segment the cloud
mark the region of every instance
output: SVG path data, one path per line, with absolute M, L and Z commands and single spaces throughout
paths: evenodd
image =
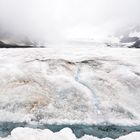
M 60 42 L 73 37 L 83 36 L 89 38 L 97 36 L 105 36 L 111 34 L 115 32 L 121 28 L 127 28 L 130 26 L 140 25 L 140 15 L 139 17 L 140 9 L 139 7 L 140 1 L 138 0 L 83 0 L 0 0 L 0 24 L 1 32 L 2 36 L 4 36 L 3 32 L 6 33 L 6 38 L 10 38 L 12 40 L 17 40 L 15 41 L 22 40 L 26 36 L 32 40 L 36 40 L 47 43 L 53 42 Z

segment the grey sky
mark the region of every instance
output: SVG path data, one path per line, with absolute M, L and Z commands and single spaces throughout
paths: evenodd
M 139 9 L 140 4 L 140 0 L 0 0 L 0 27 L 4 33 L 6 31 L 9 33 L 16 34 L 14 35 L 19 37 L 26 36 L 32 39 L 42 40 L 52 42 L 72 39 L 75 38 L 94 38 L 95 36 L 99 37 L 108 35 L 113 33 L 120 29 L 125 29 L 129 27 L 129 26 L 133 26 L 140 25 L 140 7 Z

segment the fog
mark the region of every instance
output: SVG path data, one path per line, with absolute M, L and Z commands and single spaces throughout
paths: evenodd
M 58 43 L 81 38 L 91 39 L 92 38 L 94 39 L 103 38 L 107 36 L 117 34 L 121 31 L 121 32 L 125 31 L 124 32 L 130 28 L 140 25 L 140 10 L 139 6 L 140 4 L 140 0 L 0 0 L 0 39 L 13 42 L 20 42 L 27 39 L 32 40 L 46 44 L 49 43 Z

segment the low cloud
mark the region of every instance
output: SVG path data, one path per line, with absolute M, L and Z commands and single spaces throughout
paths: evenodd
M 131 27 L 140 25 L 140 15 L 139 17 L 140 9 L 139 7 L 140 1 L 138 0 L 82 0 L 0 0 L 0 39 L 5 39 L 15 42 L 22 42 L 26 38 L 46 44 L 49 43 L 55 43 L 76 38 L 98 38 L 113 34 L 120 32 L 123 28 L 124 31 Z

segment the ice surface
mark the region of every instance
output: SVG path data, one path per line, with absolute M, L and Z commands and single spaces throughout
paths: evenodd
M 114 140 L 109 138 L 104 138 L 102 139 L 87 135 L 86 135 L 79 139 L 75 137 L 75 136 L 71 130 L 72 129 L 66 128 L 61 130 L 61 131 L 54 133 L 51 131 L 47 129 L 43 130 L 27 128 L 18 128 L 14 129 L 8 137 L 4 138 L 0 138 L 0 140 L 28 140 L 26 139 L 31 140 Z M 140 138 L 140 132 L 134 132 L 126 136 L 123 136 L 115 140 L 139 140 Z
M 140 125 L 140 56 L 140 50 L 136 49 L 121 48 L 91 47 L 86 46 L 82 47 L 77 46 L 69 47 L 57 46 L 59 47 L 55 47 L 40 49 L 1 49 L 0 54 L 0 120 L 4 122 L 6 121 L 23 122 L 56 123 L 64 123 L 69 124 L 74 123 L 90 124 L 109 123 L 127 125 Z

